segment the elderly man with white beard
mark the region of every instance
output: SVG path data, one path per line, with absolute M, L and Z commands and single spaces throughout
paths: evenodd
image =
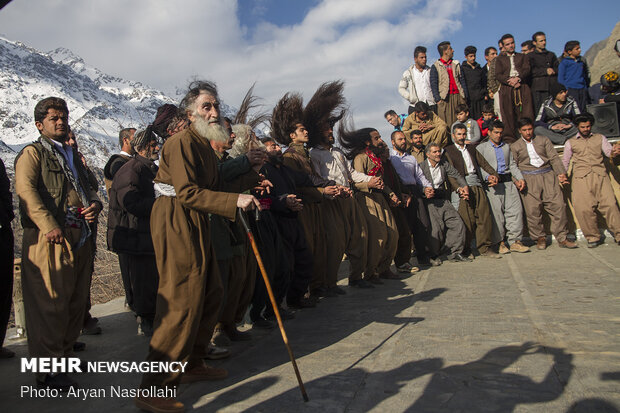
M 141 385 L 143 392 L 134 400 L 137 407 L 150 412 L 182 412 L 185 406 L 173 397 L 168 397 L 179 384 L 207 380 L 221 379 L 227 376 L 227 370 L 206 366 L 202 358 L 207 356 L 209 342 L 213 332 L 222 298 L 222 285 L 211 239 L 208 214 L 217 214 L 234 221 L 238 207 L 247 210 L 260 206 L 253 196 L 238 193 L 245 189 L 237 182 L 222 183 L 218 172 L 217 158 L 208 140 L 217 140 L 225 132 L 221 126 L 218 95 L 215 84 L 205 81 L 196 81 L 191 84 L 180 106 L 188 115 L 190 127 L 169 138 L 161 151 L 159 170 L 155 178 L 156 200 L 151 213 L 151 230 L 157 266 L 160 276 L 153 333 L 147 358 L 148 362 L 188 362 L 183 372 L 144 373 Z M 159 392 L 148 392 L 157 388 Z

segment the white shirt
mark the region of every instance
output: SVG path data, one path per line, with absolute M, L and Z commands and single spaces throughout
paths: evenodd
M 122 150 L 121 149 L 120 154 L 123 155 L 130 157 L 134 157 L 132 155 Z
M 465 163 L 467 173 L 470 174 L 475 174 L 476 172 L 470 155 L 468 149 L 467 151 L 466 146 L 461 147 L 460 145 L 456 144 L 455 145 L 455 146 L 461 153 Z
M 528 142 L 528 141 L 522 138 L 525 141 L 527 150 L 531 165 L 537 168 L 541 167 L 544 163 L 544 162 L 537 153 L 535 149 L 534 145 L 532 141 Z
M 441 169 L 438 162 L 434 168 L 431 164 L 429 159 L 425 160 L 428 164 L 431 173 L 431 177 L 432 183 L 434 189 L 437 189 L 443 184 L 444 180 L 441 173 Z
M 413 73 L 413 79 L 417 96 L 419 101 L 423 101 L 430 105 L 434 105 L 436 103 L 433 96 L 430 84 L 430 68 L 428 67 L 420 71 L 414 64 Z
M 310 150 L 310 158 L 313 165 L 318 174 L 325 179 L 332 180 L 338 184 L 346 187 L 350 187 L 350 183 L 354 182 L 357 183 L 370 181 L 371 177 L 355 170 L 346 159 L 343 153 L 339 148 L 333 147 L 328 149 L 321 147 L 315 147 Z
M 79 176 L 76 168 L 74 164 L 73 150 L 70 146 L 66 146 L 54 140 L 50 139 L 54 144 L 55 146 L 64 157 L 71 170 L 76 181 L 79 182 Z
M 513 54 L 509 56 L 510 62 L 510 72 L 509 76 L 512 77 L 519 77 L 519 74 L 515 67 L 514 60 L 515 55 L 513 52 Z

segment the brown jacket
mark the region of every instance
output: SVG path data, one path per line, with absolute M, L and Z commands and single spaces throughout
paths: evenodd
M 44 235 L 55 229 L 64 227 L 66 211 L 69 206 L 74 206 L 80 208 L 89 206 L 82 204 L 79 196 L 65 175 L 61 165 L 45 148 L 36 143 L 26 146 L 18 156 L 15 165 L 15 184 L 16 192 L 19 198 L 22 224 L 25 228 L 36 226 Z M 89 200 L 100 202 L 99 198 L 88 182 L 87 174 L 83 165 L 76 152 L 73 150 L 73 159 L 75 167 L 78 172 L 80 184 Z M 41 135 L 41 139 L 49 139 Z
M 474 146 L 467 144 L 466 149 L 471 157 L 474 168 L 481 182 L 485 181 L 480 171 L 480 169 L 484 170 L 487 174 L 499 177 L 496 171 L 480 153 L 476 150 Z M 468 174 L 466 168 L 465 162 L 461 153 L 458 149 L 456 145 L 450 145 L 445 148 L 444 156 L 453 167 L 464 177 Z M 459 186 L 455 186 L 455 180 L 449 179 L 454 190 Z
M 509 86 L 507 81 L 510 77 L 510 68 L 511 68 L 509 56 L 502 54 L 496 57 L 495 72 L 495 78 L 503 85 Z M 515 68 L 519 74 L 519 78 L 521 79 L 521 83 L 525 83 L 529 77 L 530 73 L 530 65 L 528 57 L 521 53 L 515 53 L 514 58 L 514 62 Z
M 375 167 L 375 165 L 366 154 L 362 152 L 356 155 L 353 161 L 353 168 L 358 171 L 366 174 Z M 361 191 L 364 192 L 381 192 L 389 199 L 394 192 L 388 185 L 384 180 L 384 189 L 380 190 L 372 188 Z M 379 173 L 375 175 L 383 179 L 383 175 Z
M 543 161 L 543 164 L 539 169 L 531 165 L 529 156 L 525 140 L 522 137 L 510 145 L 514 160 L 518 168 L 522 171 L 532 171 L 549 167 L 552 168 L 556 175 L 565 174 L 567 173 L 551 141 L 546 136 L 538 135 L 533 137 L 532 141 L 536 152 Z

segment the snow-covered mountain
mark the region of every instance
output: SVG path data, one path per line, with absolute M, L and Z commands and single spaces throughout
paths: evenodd
M 110 155 L 118 151 L 118 132 L 125 127 L 142 128 L 154 120 L 157 108 L 166 103 L 176 104 L 180 98 L 172 98 L 139 82 L 131 81 L 112 76 L 86 64 L 83 59 L 62 47 L 46 53 L 40 52 L 26 45 L 0 37 L 0 123 L 2 127 L 0 138 L 0 155 L 8 167 L 12 167 L 14 158 L 21 148 L 39 137 L 33 119 L 33 108 L 40 99 L 50 96 L 57 96 L 66 100 L 70 111 L 69 121 L 78 138 L 80 149 L 91 166 L 103 167 Z M 222 112 L 227 115 L 234 114 L 234 110 L 222 103 Z

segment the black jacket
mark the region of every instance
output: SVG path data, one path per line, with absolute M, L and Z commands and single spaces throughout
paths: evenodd
M 460 65 L 466 83 L 470 101 L 479 101 L 483 99 L 487 92 L 487 79 L 485 70 L 476 62 L 473 68 L 466 62 Z
M 296 218 L 298 213 L 289 209 L 286 205 L 286 197 L 290 194 L 296 194 L 300 199 L 299 190 L 303 187 L 310 191 L 316 191 L 316 196 L 322 197 L 320 192 L 316 189 L 317 185 L 308 174 L 295 170 L 284 165 L 274 165 L 271 161 L 266 163 L 261 169 L 261 173 L 274 185 L 269 194 L 266 194 L 260 198 L 269 198 L 271 203 L 270 210 L 277 216 L 281 216 L 291 218 Z
M 527 55 L 530 61 L 531 79 L 531 91 L 549 91 L 550 81 L 554 80 L 557 81 L 558 66 L 559 62 L 556 56 L 553 52 L 546 50 L 539 52 L 535 50 Z M 547 75 L 547 68 L 551 68 L 555 71 L 555 75 Z
M 145 254 L 154 254 L 150 228 L 150 217 L 155 198 L 153 181 L 158 169 L 154 162 L 139 155 L 135 156 L 121 167 L 115 175 L 110 194 L 110 210 L 108 220 L 107 238 L 108 248 L 115 252 L 140 255 Z

